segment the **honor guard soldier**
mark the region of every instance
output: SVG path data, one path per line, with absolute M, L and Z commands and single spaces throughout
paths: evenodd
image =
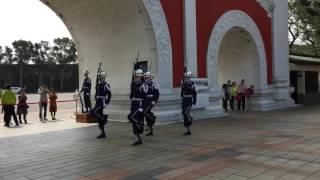
M 133 128 L 133 132 L 137 137 L 137 141 L 132 144 L 134 146 L 142 144 L 142 141 L 140 136 L 143 132 L 144 124 L 144 112 L 143 107 L 144 99 L 146 96 L 148 89 L 148 88 L 142 80 L 143 72 L 141 69 L 137 69 L 134 73 L 133 81 L 131 87 L 131 91 L 130 95 L 131 105 L 130 113 L 128 116 L 129 121 L 132 123 Z
M 111 96 L 111 92 L 110 85 L 105 81 L 106 75 L 107 74 L 103 71 L 102 71 L 97 75 L 98 80 L 96 95 L 95 97 L 96 101 L 95 107 L 91 110 L 91 114 L 95 116 L 97 118 L 99 126 L 100 131 L 101 129 L 101 134 L 96 138 L 105 138 L 106 136 L 105 132 L 104 127 L 107 123 L 108 116 L 105 110 L 105 109 L 110 102 Z
M 152 111 L 152 109 L 157 102 L 159 98 L 159 91 L 157 86 L 153 81 L 153 74 L 149 73 L 151 72 L 146 72 L 144 75 L 145 84 L 147 85 L 148 89 L 148 91 L 145 99 L 144 100 L 144 116 L 145 118 L 150 131 L 146 136 L 153 136 L 153 126 L 155 123 L 156 117 Z
M 184 120 L 184 125 L 187 131 L 182 135 L 186 136 L 191 135 L 191 131 L 190 128 L 192 124 L 193 119 L 190 115 L 189 113 L 192 106 L 192 105 L 196 105 L 197 99 L 197 92 L 196 85 L 191 79 L 192 75 L 191 71 L 187 71 L 185 74 L 185 81 L 182 85 L 181 95 L 182 99 L 182 112 Z
M 83 91 L 83 95 L 85 104 L 86 111 L 84 112 L 87 112 L 91 111 L 92 106 L 91 103 L 91 79 L 89 77 L 89 72 L 90 71 L 86 70 L 84 72 L 84 78 L 82 88 L 80 92 L 82 93 Z

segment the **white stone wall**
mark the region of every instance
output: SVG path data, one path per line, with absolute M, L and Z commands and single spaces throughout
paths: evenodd
M 290 80 L 289 69 L 289 58 L 288 35 L 288 27 L 287 23 L 288 19 L 288 1 L 275 0 L 274 2 L 273 0 L 274 6 L 272 18 L 273 34 L 273 86 L 275 89 L 274 93 L 274 97 L 276 104 L 278 108 L 283 108 L 288 107 L 293 105 L 294 103 L 290 96 L 291 92 L 293 89 L 289 87 Z
M 197 40 L 196 15 L 196 0 L 186 0 L 184 4 L 184 10 L 185 16 L 184 22 L 185 20 L 185 58 L 188 69 L 189 70 L 193 72 L 194 76 L 197 76 Z

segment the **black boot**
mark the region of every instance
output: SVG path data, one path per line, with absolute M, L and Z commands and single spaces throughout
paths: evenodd
M 105 133 L 101 133 L 100 135 L 96 137 L 97 139 L 106 138 L 106 137 Z
M 141 141 L 140 135 L 137 135 L 138 140 L 131 145 L 134 146 L 141 145 L 142 143 L 142 139 Z
M 153 136 L 153 132 L 152 131 L 148 133 L 147 132 L 146 136 Z
M 188 131 L 184 133 L 183 136 L 188 136 L 192 134 L 190 133 L 192 132 Z
M 141 139 L 138 140 L 131 145 L 134 146 L 135 146 L 143 144 L 142 143 Z
M 154 128 L 150 127 L 150 132 L 145 135 L 147 136 L 153 136 L 153 129 Z

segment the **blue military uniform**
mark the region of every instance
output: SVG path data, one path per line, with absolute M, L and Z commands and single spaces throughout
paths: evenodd
M 88 77 L 87 77 L 83 80 L 83 84 L 82 87 L 81 92 L 83 92 L 85 105 L 86 111 L 86 112 L 90 111 L 92 107 L 91 102 L 91 79 Z
M 147 80 L 149 81 L 145 81 L 146 86 L 148 87 L 148 91 L 146 95 L 146 97 L 144 101 L 144 116 L 146 119 L 147 125 L 150 129 L 150 133 L 147 134 L 147 136 L 153 135 L 153 129 L 152 127 L 155 123 L 156 117 L 152 111 L 152 109 L 155 103 L 158 101 L 159 97 L 159 90 L 157 86 L 152 80 Z
M 183 135 L 191 135 L 190 128 L 190 127 L 192 124 L 193 119 L 190 115 L 189 113 L 192 106 L 193 105 L 195 105 L 197 100 L 197 95 L 196 84 L 190 79 L 189 79 L 183 84 L 181 93 L 182 101 L 182 112 L 184 120 L 184 125 L 188 130 L 188 132 Z
M 107 121 L 108 115 L 103 113 L 103 109 L 110 103 L 111 96 L 112 96 L 111 92 L 110 85 L 104 81 L 102 82 L 100 82 L 97 86 L 96 97 L 96 102 L 95 107 L 91 110 L 91 114 L 95 116 L 98 120 L 99 127 L 101 131 L 101 135 L 96 138 L 103 138 L 105 137 L 104 126 L 106 125 Z
M 133 133 L 138 136 L 140 142 L 142 143 L 139 135 L 143 133 L 144 123 L 144 114 L 143 110 L 144 104 L 143 105 L 145 96 L 146 97 L 148 90 L 147 86 L 145 84 L 142 80 L 139 80 L 134 82 L 132 88 L 130 96 L 131 104 L 130 115 L 129 113 L 128 118 L 132 124 L 133 128 Z

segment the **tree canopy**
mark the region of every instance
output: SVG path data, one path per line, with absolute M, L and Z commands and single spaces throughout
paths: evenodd
M 7 46 L 4 48 L 0 45 L 0 63 L 7 64 L 27 64 L 31 63 L 38 64 L 73 64 L 77 63 L 77 52 L 73 40 L 69 38 L 57 38 L 53 40 L 54 44 L 52 45 L 47 41 L 41 41 L 37 43 L 32 43 L 31 41 L 21 40 L 17 40 L 12 43 L 13 49 Z
M 311 55 L 320 55 L 320 9 L 320 0 L 289 0 L 289 12 L 288 27 L 291 38 L 289 44 L 290 50 L 296 53 L 307 53 Z M 302 49 L 306 49 L 308 51 L 299 52 L 295 52 Z M 296 48 L 302 45 L 306 48 Z M 296 43 L 299 39 L 302 43 Z
M 0 45 L 0 63 L 9 65 L 9 84 L 11 81 L 11 64 L 19 64 L 19 83 L 21 87 L 23 87 L 24 81 L 23 75 L 24 71 L 23 69 L 23 65 L 32 64 L 42 65 L 46 66 L 50 66 L 50 72 L 46 72 L 42 69 L 39 70 L 39 72 L 36 72 L 39 78 L 39 86 L 43 81 L 44 73 L 50 74 L 50 84 L 53 84 L 54 75 L 56 66 L 59 65 L 59 69 L 62 71 L 59 74 L 61 82 L 60 88 L 64 90 L 64 78 L 68 78 L 70 75 L 70 73 L 64 71 L 64 65 L 69 64 L 77 64 L 77 52 L 73 40 L 69 38 L 55 38 L 52 45 L 47 41 L 41 41 L 37 43 L 32 43 L 31 41 L 21 40 L 17 40 L 12 43 L 13 49 L 6 46 L 4 50 Z

